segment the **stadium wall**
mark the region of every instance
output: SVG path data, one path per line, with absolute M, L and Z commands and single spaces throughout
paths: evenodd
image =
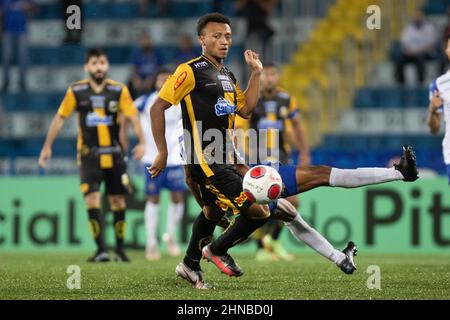
M 322 188 L 300 195 L 302 216 L 337 247 L 343 247 L 348 240 L 355 240 L 362 252 L 396 252 L 415 253 L 447 252 L 450 248 L 450 192 L 446 178 L 434 178 L 407 185 L 400 182 L 351 190 Z M 78 176 L 58 177 L 0 177 L 0 251 L 25 250 L 94 250 L 94 245 L 89 232 L 85 207 L 78 186 Z M 133 248 L 143 248 L 145 242 L 143 209 L 145 199 L 142 180 L 135 180 L 135 194 L 128 199 L 127 232 L 127 245 Z M 187 244 L 192 222 L 200 210 L 191 196 L 187 201 L 187 210 L 182 222 L 179 235 L 183 245 Z M 282 241 L 288 250 L 302 252 L 311 250 L 297 242 L 286 229 L 282 235 Z M 107 224 L 106 234 L 108 244 L 114 245 L 112 222 L 112 216 L 109 212 L 106 216 Z M 233 250 L 252 252 L 256 248 L 254 242 L 249 242 Z M 162 199 L 162 213 L 166 210 L 168 202 L 168 194 L 164 193 Z M 164 231 L 166 215 L 162 214 L 160 220 L 160 236 Z

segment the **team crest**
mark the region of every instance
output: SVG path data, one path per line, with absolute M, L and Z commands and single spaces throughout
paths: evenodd
M 118 109 L 118 102 L 116 101 L 110 101 L 108 107 L 108 111 L 111 113 L 117 113 Z

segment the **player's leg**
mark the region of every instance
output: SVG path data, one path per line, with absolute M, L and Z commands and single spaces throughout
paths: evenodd
M 342 252 L 336 249 L 318 232 L 313 228 L 303 219 L 294 206 L 284 199 L 279 199 L 275 211 L 283 211 L 290 216 L 295 216 L 294 220 L 288 219 L 284 222 L 294 237 L 298 240 L 303 242 L 321 255 L 337 265 L 345 273 L 350 274 L 357 269 L 354 263 L 353 258 L 356 254 L 356 247 L 353 242 L 350 242 L 347 247 Z
M 88 262 L 106 262 L 110 260 L 106 247 L 104 237 L 104 218 L 100 206 L 100 191 L 93 191 L 85 194 L 84 198 L 88 213 L 90 229 L 94 239 L 97 247 L 97 251 L 92 257 L 88 258 Z
M 290 261 L 293 260 L 294 256 L 286 251 L 279 240 L 282 231 L 284 227 L 284 223 L 279 220 L 274 220 L 272 228 L 270 233 L 266 235 L 263 239 L 264 245 L 268 248 L 274 253 L 276 257 L 286 261 Z M 298 208 L 299 204 L 298 196 L 292 196 L 285 199 L 290 203 L 296 208 Z
M 399 163 L 392 168 L 372 168 L 344 169 L 332 168 L 324 166 L 311 166 L 307 167 L 297 166 L 295 175 L 297 187 L 296 193 L 288 192 L 289 195 L 308 191 L 317 187 L 323 186 L 327 186 L 348 188 L 352 188 L 395 181 L 414 181 L 418 179 L 418 175 L 415 156 L 411 147 L 405 146 L 403 154 Z
M 183 261 L 178 264 L 176 268 L 176 275 L 189 282 L 197 289 L 210 289 L 211 287 L 203 278 L 203 273 L 200 266 L 200 262 L 202 255 L 202 248 L 212 241 L 212 237 L 216 226 L 223 216 L 225 212 L 215 204 L 216 198 L 209 190 L 205 188 L 203 184 L 200 184 L 201 194 L 202 201 L 205 205 L 200 213 L 194 221 L 192 227 L 192 231 L 188 246 Z
M 176 231 L 181 221 L 184 211 L 184 194 L 186 190 L 183 166 L 175 166 L 168 169 L 167 172 L 167 177 L 165 186 L 171 193 L 171 200 L 168 207 L 167 218 L 166 231 L 163 238 L 167 246 L 169 255 L 173 256 L 177 256 L 181 253 L 178 244 Z
M 129 262 L 130 260 L 125 253 L 124 246 L 126 226 L 125 222 L 126 208 L 125 193 L 126 195 L 129 185 L 129 178 L 126 172 L 126 166 L 121 157 L 114 157 L 115 164 L 113 168 L 103 170 L 103 175 L 105 183 L 105 187 L 109 202 L 113 215 L 113 221 L 115 238 L 116 242 L 115 257 L 116 261 L 123 262 Z
M 105 262 L 110 260 L 107 251 L 104 238 L 104 217 L 101 210 L 99 188 L 100 190 L 100 184 L 102 180 L 102 172 L 98 165 L 97 159 L 93 158 L 81 157 L 80 174 L 80 179 L 81 181 L 80 188 L 84 196 L 84 200 L 86 205 L 89 221 L 89 226 L 97 247 L 97 251 L 92 257 L 88 258 L 88 262 Z
M 116 245 L 115 253 L 116 255 L 115 260 L 121 262 L 129 262 L 130 260 L 125 253 L 124 246 L 126 227 L 125 218 L 126 206 L 125 195 L 109 195 L 108 199 L 113 215 L 113 222 L 114 230 Z
M 241 213 L 228 228 L 215 240 L 209 245 L 203 248 L 203 257 L 209 261 L 214 263 L 222 272 L 230 276 L 239 276 L 244 273 L 227 252 L 232 247 L 245 240 L 256 230 L 265 224 L 268 220 L 270 216 L 270 212 L 267 206 L 262 206 L 255 203 L 251 203 L 243 191 L 242 186 L 242 178 L 231 165 L 212 176 L 206 184 L 206 188 L 216 195 L 218 201 L 229 207 L 236 213 Z
M 151 261 L 160 259 L 160 255 L 158 247 L 157 232 L 159 213 L 159 196 L 161 188 L 162 183 L 165 178 L 165 171 L 159 176 L 153 179 L 146 168 L 145 173 L 146 178 L 145 183 L 145 192 L 147 196 L 147 199 L 144 212 L 144 216 L 146 236 L 146 258 Z M 145 168 L 149 167 L 149 165 L 146 165 Z

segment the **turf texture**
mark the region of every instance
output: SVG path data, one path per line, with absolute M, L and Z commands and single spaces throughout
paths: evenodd
M 85 262 L 88 253 L 66 253 L 60 252 L 24 253 L 0 252 L 0 299 L 156 299 L 161 300 L 184 299 L 247 299 L 251 300 L 328 299 L 450 299 L 450 255 L 361 254 L 357 258 L 358 270 L 351 276 L 343 274 L 338 268 L 323 258 L 313 253 L 296 255 L 295 260 L 290 262 L 256 262 L 251 255 L 239 254 L 234 257 L 246 273 L 239 278 L 229 278 L 219 272 L 213 265 L 202 262 L 205 277 L 215 286 L 215 290 L 205 291 L 195 290 L 187 283 L 175 277 L 174 268 L 181 259 L 164 256 L 160 261 L 152 262 L 145 260 L 143 252 L 130 250 L 131 263 L 118 263 L 114 262 L 95 264 Z M 79 265 L 81 274 L 80 289 L 68 289 L 66 285 L 69 275 L 66 269 L 71 265 Z M 376 284 L 367 268 L 373 265 L 379 266 L 381 290 L 368 288 L 367 283 Z

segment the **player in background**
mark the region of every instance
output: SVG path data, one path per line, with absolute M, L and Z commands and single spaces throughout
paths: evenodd
M 430 103 L 428 109 L 428 114 L 427 123 L 430 131 L 433 135 L 437 135 L 439 133 L 441 126 L 442 118 L 444 119 L 445 129 L 445 135 L 442 143 L 443 151 L 443 156 L 447 171 L 449 182 L 450 185 L 450 73 L 449 71 L 437 78 L 430 86 Z M 449 39 L 445 53 L 450 58 L 450 41 Z
M 245 148 L 246 156 L 250 165 L 262 164 L 272 162 L 288 163 L 291 155 L 292 147 L 300 151 L 298 163 L 304 166 L 310 165 L 310 150 L 302 125 L 299 109 L 296 99 L 279 86 L 281 73 L 278 66 L 272 63 L 266 63 L 261 78 L 261 90 L 257 104 L 249 120 L 237 116 L 235 122 L 235 129 L 251 130 L 260 133 L 256 135 L 258 141 L 254 141 L 250 144 L 246 144 Z M 292 260 L 293 256 L 288 253 L 278 241 L 283 225 L 280 221 L 272 220 L 256 233 L 259 249 L 256 256 L 257 260 L 272 260 L 280 258 L 284 260 Z M 294 196 L 287 198 L 295 207 L 299 206 L 298 196 Z M 268 152 L 258 152 L 263 145 Z M 264 136 L 260 130 L 266 130 Z M 277 158 L 270 158 L 275 154 Z
M 126 164 L 124 160 L 124 153 L 119 141 L 120 119 L 124 116 L 132 125 L 139 142 L 134 151 L 134 158 L 141 159 L 144 153 L 144 140 L 136 108 L 131 97 L 128 89 L 125 85 L 107 78 L 109 67 L 108 59 L 104 51 L 100 49 L 91 49 L 87 52 L 84 68 L 89 75 L 88 79 L 79 81 L 69 86 L 65 96 L 51 124 L 39 158 L 39 165 L 44 168 L 52 155 L 52 144 L 63 126 L 65 121 L 74 111 L 78 112 L 77 161 L 79 168 L 81 182 L 80 187 L 86 204 L 91 230 L 97 246 L 97 252 L 87 261 L 96 262 L 110 261 L 104 239 L 104 218 L 100 207 L 100 185 L 104 181 L 108 198 L 114 217 L 114 227 L 116 242 L 115 257 L 117 261 L 129 261 L 124 249 L 125 227 L 125 212 L 126 208 L 125 197 L 129 183 L 129 179 L 126 173 Z
M 146 142 L 145 154 L 141 161 L 145 164 L 145 173 L 146 177 L 145 190 L 147 196 L 147 200 L 145 208 L 145 226 L 147 238 L 146 247 L 146 256 L 148 260 L 156 260 L 160 259 L 160 253 L 158 247 L 157 233 L 159 210 L 160 194 L 163 188 L 170 191 L 171 200 L 167 210 L 167 220 L 166 231 L 163 236 L 163 241 L 166 243 L 169 255 L 174 256 L 180 255 L 180 249 L 177 240 L 176 232 L 184 212 L 184 194 L 186 190 L 183 162 L 180 154 L 179 137 L 177 133 L 179 123 L 181 120 L 181 108 L 178 106 L 165 110 L 166 132 L 165 138 L 168 146 L 168 151 L 167 166 L 164 172 L 153 179 L 146 168 L 150 167 L 157 153 L 157 149 L 153 138 L 150 115 L 151 108 L 158 96 L 159 91 L 166 80 L 172 74 L 168 70 L 162 69 L 156 74 L 155 88 L 156 90 L 148 95 L 141 96 L 135 102 L 140 114 L 140 119 Z

